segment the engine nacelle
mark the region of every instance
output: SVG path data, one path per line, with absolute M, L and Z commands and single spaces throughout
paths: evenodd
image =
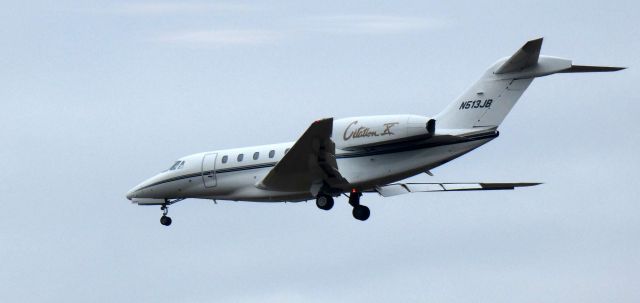
M 392 143 L 429 138 L 435 133 L 435 120 L 423 116 L 413 115 L 385 115 L 381 116 L 353 117 L 334 120 L 332 138 L 337 148 L 346 150 L 378 146 Z

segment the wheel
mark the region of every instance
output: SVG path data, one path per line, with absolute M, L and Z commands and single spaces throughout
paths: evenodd
M 354 207 L 352 213 L 354 218 L 361 221 L 364 221 L 368 219 L 370 215 L 370 210 L 367 206 L 361 205 L 357 205 L 359 206 Z
M 170 226 L 172 222 L 172 219 L 170 217 L 163 215 L 160 219 L 160 223 L 165 226 Z
M 170 217 L 163 215 L 160 219 L 160 223 L 165 226 L 170 226 L 172 222 L 172 219 Z
M 323 210 L 329 210 L 334 206 L 334 202 L 333 197 L 325 195 L 321 195 L 317 197 L 316 202 L 317 207 Z

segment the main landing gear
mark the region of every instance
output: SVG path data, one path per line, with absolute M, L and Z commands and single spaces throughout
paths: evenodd
M 360 192 L 355 190 L 350 193 L 349 199 L 349 203 L 353 208 L 352 214 L 355 219 L 362 221 L 364 221 L 368 219 L 370 215 L 370 211 L 368 207 L 360 204 L 360 198 L 363 194 Z M 323 210 L 330 210 L 334 205 L 334 200 L 332 196 L 322 193 L 317 196 L 316 201 L 316 206 Z
M 161 210 L 163 211 L 163 214 L 161 218 L 160 219 L 160 223 L 165 226 L 170 226 L 172 222 L 172 220 L 168 215 L 167 217 L 168 211 L 168 204 L 167 206 L 166 204 L 161 206 Z
M 355 191 L 352 191 L 349 197 L 349 204 L 353 207 L 352 214 L 355 219 L 362 221 L 364 221 L 368 219 L 370 215 L 370 209 L 366 206 L 360 204 L 360 198 L 362 195 L 362 193 L 354 190 Z

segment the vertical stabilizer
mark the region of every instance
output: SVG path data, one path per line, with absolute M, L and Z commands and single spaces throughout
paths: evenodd
M 534 78 L 559 73 L 602 72 L 618 71 L 625 68 L 615 67 L 572 65 L 571 60 L 560 58 L 540 55 L 543 39 L 539 38 L 526 43 L 510 57 L 500 59 L 487 70 L 482 77 L 443 111 L 435 117 L 439 129 L 469 129 L 481 127 L 498 127 L 531 83 Z

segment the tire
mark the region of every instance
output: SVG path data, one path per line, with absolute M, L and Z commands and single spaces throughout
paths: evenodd
M 160 223 L 165 226 L 170 226 L 172 222 L 172 219 L 170 217 L 166 216 L 163 215 L 160 219 Z
M 365 221 L 369 218 L 370 214 L 370 210 L 367 206 L 361 205 L 357 205 L 359 206 L 354 207 L 352 213 L 354 218 L 361 221 Z
M 325 195 L 321 195 L 317 197 L 316 202 L 317 207 L 323 210 L 330 210 L 334 206 L 334 202 L 333 197 Z

